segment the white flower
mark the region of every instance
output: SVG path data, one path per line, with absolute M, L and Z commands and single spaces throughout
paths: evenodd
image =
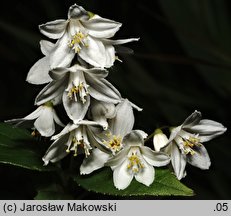
M 133 109 L 131 103 L 126 99 L 120 103 L 116 106 L 116 113 L 115 117 L 109 120 L 109 125 L 108 130 L 104 131 L 100 134 L 99 135 L 100 139 L 98 139 L 99 142 L 114 154 L 115 154 L 120 151 L 123 147 L 123 139 L 127 134 L 131 132 L 134 125 L 134 118 Z
M 91 105 L 89 111 L 89 115 L 93 120 L 94 121 L 98 122 L 101 126 L 102 125 L 104 130 L 107 130 L 108 128 L 108 119 L 111 119 L 115 117 L 116 113 L 116 108 L 115 104 L 111 103 L 110 103 L 99 101 L 92 99 L 91 101 Z
M 123 147 L 123 139 L 127 134 L 131 132 L 134 124 L 134 116 L 132 106 L 132 104 L 126 99 L 119 103 L 116 107 L 116 113 L 115 117 L 109 120 L 108 130 L 102 132 L 102 130 L 96 128 L 92 128 L 88 131 L 91 131 L 92 137 L 98 145 L 98 149 L 93 149 L 92 154 L 89 158 L 84 159 L 83 163 L 80 168 L 80 174 L 89 174 L 97 169 L 102 168 L 107 160 L 114 154 L 118 153 Z M 99 106 L 100 107 L 96 107 L 97 118 L 104 120 L 102 122 L 105 126 L 104 116 L 100 117 L 100 112 L 103 108 Z
M 210 140 L 214 138 L 219 135 L 223 134 L 227 129 L 221 124 L 212 120 L 204 119 L 201 120 L 201 112 L 196 111 L 190 115 L 183 123 L 183 124 L 173 129 L 170 136 L 169 140 L 169 144 L 165 150 L 171 154 L 171 161 L 175 174 L 179 180 L 186 176 L 185 167 L 187 162 L 192 165 L 201 169 L 209 169 L 211 162 L 207 151 L 202 143 Z
M 168 155 L 164 153 L 160 152 L 155 152 L 150 149 L 144 145 L 144 139 L 147 135 L 142 131 L 133 130 L 123 138 L 124 145 L 124 149 L 120 151 L 117 155 L 107 161 L 106 165 L 111 167 L 113 171 L 113 178 L 114 184 L 117 189 L 124 189 L 128 187 L 134 177 L 139 182 L 147 186 L 149 186 L 153 183 L 155 175 L 155 171 L 153 166 L 159 167 L 167 165 L 171 161 Z
M 140 108 L 136 106 L 126 99 L 125 99 L 116 106 L 114 115 L 114 109 L 111 105 L 107 104 L 99 104 L 94 108 L 96 117 L 101 124 L 101 125 L 105 125 L 109 121 L 107 130 L 103 131 L 97 128 L 90 128 L 90 132 L 92 139 L 96 143 L 98 143 L 97 148 L 93 149 L 91 155 L 87 158 L 85 158 L 80 168 L 80 174 L 89 174 L 94 171 L 103 167 L 106 162 L 112 157 L 122 150 L 124 146 L 124 139 L 132 130 L 134 124 L 134 120 L 133 107 L 134 107 L 140 110 Z M 146 133 L 139 131 L 140 134 L 144 134 L 142 135 L 146 137 Z M 104 113 L 105 115 L 110 117 L 109 120 L 104 117 Z M 111 116 L 116 115 L 113 117 Z
M 162 148 L 168 144 L 168 140 L 167 136 L 163 133 L 161 129 L 156 129 L 154 133 L 153 140 L 154 148 L 156 151 L 160 151 L 161 147 Z
M 27 116 L 23 118 L 9 120 L 5 122 L 16 124 L 16 126 L 23 126 L 30 127 L 34 126 L 35 128 L 42 136 L 49 137 L 53 135 L 55 131 L 55 123 L 63 127 L 64 127 L 63 123 L 61 122 L 56 113 L 56 112 L 53 107 L 52 103 L 47 102 L 46 104 L 40 106 L 33 112 Z
M 74 124 L 70 123 L 58 134 L 52 137 L 54 141 L 48 149 L 43 158 L 42 158 L 44 162 L 44 165 L 46 165 L 50 162 L 54 163 L 60 160 L 70 153 L 71 152 L 73 152 L 74 156 L 84 153 L 87 158 L 90 154 L 90 150 L 92 149 L 92 145 L 94 141 L 91 140 L 88 134 L 88 127 L 89 125 L 93 125 L 95 126 L 99 124 L 97 123 L 92 121 L 82 120 L 78 124 Z
M 49 55 L 51 51 L 54 47 L 54 44 L 48 41 L 42 40 L 40 42 L 40 47 L 42 52 L 45 56 L 36 62 L 31 68 L 27 76 L 26 81 L 33 84 L 42 84 L 47 83 L 52 81 L 52 79 L 49 75 L 48 73 L 50 69 L 50 60 Z
M 75 4 L 69 8 L 67 20 L 62 19 L 49 22 L 45 24 L 39 26 L 41 33 L 48 37 L 52 39 L 58 39 L 54 47 L 50 53 L 50 64 L 51 68 L 61 67 L 65 67 L 69 64 L 77 53 L 83 60 L 92 65 L 96 67 L 111 67 L 116 59 L 115 54 L 115 49 L 113 45 L 117 45 L 122 44 L 129 42 L 139 40 L 134 38 L 130 39 L 118 40 L 110 40 L 109 38 L 113 37 L 118 30 L 121 26 L 121 23 L 115 22 L 115 21 L 103 18 L 97 15 L 90 17 L 89 13 L 85 9 Z
M 36 99 L 36 105 L 42 104 L 56 97 L 61 96 L 65 110 L 70 119 L 76 123 L 83 119 L 88 110 L 90 103 L 90 96 L 95 99 L 101 101 L 108 103 L 119 103 L 121 100 L 121 96 L 119 92 L 112 84 L 108 82 L 105 78 L 108 74 L 108 72 L 102 69 L 94 68 L 88 69 L 77 64 L 69 68 L 57 68 L 50 72 L 51 77 L 55 79 L 45 87 L 39 94 Z

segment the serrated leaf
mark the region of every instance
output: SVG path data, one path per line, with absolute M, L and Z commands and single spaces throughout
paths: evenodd
M 98 172 L 90 175 L 84 176 L 79 175 L 73 179 L 86 190 L 109 195 L 122 196 L 191 196 L 194 194 L 192 190 L 184 185 L 179 181 L 176 178 L 168 169 L 156 169 L 155 180 L 152 185 L 148 187 L 138 182 L 133 179 L 133 180 L 129 187 L 124 190 L 118 190 L 114 187 L 113 182 L 112 171 L 108 168 L 104 168 Z
M 27 130 L 22 129 L 13 127 L 10 125 L 4 123 L 0 123 L 0 163 L 7 164 L 24 168 L 32 170 L 43 171 L 51 171 L 56 168 L 53 166 L 43 166 L 43 162 L 42 159 L 43 153 L 39 147 L 42 143 L 39 142 L 31 136 Z

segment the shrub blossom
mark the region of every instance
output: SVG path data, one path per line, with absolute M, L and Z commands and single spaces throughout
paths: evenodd
M 150 139 L 144 131 L 133 129 L 135 120 L 133 109 L 141 111 L 142 109 L 121 96 L 120 92 L 106 79 L 109 73 L 106 69 L 113 66 L 117 58 L 117 52 L 119 45 L 138 40 L 138 38 L 133 38 L 118 40 L 112 39 L 122 24 L 89 12 L 82 7 L 75 4 L 68 9 L 68 18 L 48 22 L 39 26 L 40 32 L 54 41 L 40 40 L 40 48 L 44 56 L 35 63 L 29 71 L 26 79 L 29 83 L 37 85 L 46 84 L 44 88 L 40 91 L 35 100 L 36 110 L 26 117 L 7 121 L 13 124 L 35 128 L 42 136 L 51 137 L 52 143 L 43 156 L 44 165 L 58 162 L 68 155 L 75 156 L 83 154 L 84 158 L 80 168 L 80 174 L 86 175 L 105 166 L 110 167 L 113 172 L 113 181 L 116 188 L 122 190 L 128 187 L 134 178 L 144 185 L 149 186 L 155 181 L 155 167 L 160 167 L 168 165 L 170 161 L 177 178 L 181 179 L 186 175 L 185 168 L 187 162 L 202 169 L 208 169 L 210 165 L 210 159 L 206 150 L 202 143 L 224 133 L 227 129 L 221 124 L 211 120 L 201 119 L 201 113 L 196 111 L 192 114 L 179 126 L 171 130 L 169 139 L 159 128 L 154 133 L 153 141 L 155 152 L 145 143 Z M 61 122 L 55 110 L 58 106 L 63 110 L 66 126 Z M 61 131 L 55 125 L 63 127 Z

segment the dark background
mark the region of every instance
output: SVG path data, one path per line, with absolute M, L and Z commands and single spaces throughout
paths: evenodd
M 0 121 L 25 116 L 34 110 L 34 98 L 43 86 L 34 86 L 25 82 L 26 76 L 31 66 L 42 56 L 39 46 L 39 41 L 46 38 L 38 31 L 38 25 L 50 21 L 62 18 L 66 19 L 69 6 L 75 3 L 81 5 L 86 9 L 107 18 L 115 20 L 123 23 L 121 30 L 116 34 L 116 38 L 140 37 L 140 41 L 126 45 L 134 50 L 134 55 L 126 55 L 120 56 L 124 63 L 117 62 L 110 70 L 109 80 L 120 90 L 122 95 L 143 108 L 141 113 L 136 112 L 136 129 L 142 129 L 150 134 L 157 127 L 165 125 L 178 125 L 196 109 L 202 112 L 204 118 L 215 120 L 229 127 L 230 118 L 231 68 L 231 6 L 229 0 L 189 0 L 185 1 L 179 0 L 134 1 L 128 0 L 121 1 L 107 0 L 61 1 L 53 0 L 16 0 L 14 1 L 4 1 L 0 9 L 0 29 L 1 33 L 0 50 L 0 67 L 1 71 L 0 86 Z M 212 165 L 209 171 L 203 171 L 188 165 L 187 170 L 188 175 L 182 182 L 193 189 L 197 195 L 191 199 L 231 199 L 231 185 L 230 158 L 231 149 L 229 129 L 224 135 L 205 144 L 211 158 Z M 0 199 L 32 199 L 36 193 L 33 182 L 37 174 L 26 170 L 0 164 L 0 174 L 1 178 L 0 193 Z M 81 191 L 84 195 L 80 198 L 105 198 L 107 197 Z

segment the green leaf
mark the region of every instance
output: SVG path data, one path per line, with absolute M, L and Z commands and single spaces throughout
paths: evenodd
M 112 171 L 108 168 L 104 168 L 98 172 L 90 175 L 84 176 L 79 175 L 76 177 L 74 179 L 78 184 L 87 190 L 110 195 L 121 196 L 174 196 L 190 196 L 194 195 L 193 191 L 189 188 L 184 185 L 179 181 L 176 178 L 168 169 L 155 169 L 156 173 L 154 183 L 148 187 L 138 182 L 134 178 L 129 187 L 124 190 L 117 190 L 114 186 L 113 182 Z
M 62 187 L 59 186 L 61 185 L 54 184 L 44 188 L 38 190 L 38 192 L 36 196 L 33 198 L 36 200 L 69 200 L 74 198 L 72 196 L 68 194 L 63 191 Z
M 0 163 L 7 164 L 24 168 L 32 170 L 43 171 L 51 171 L 56 168 L 53 166 L 43 166 L 42 156 L 43 156 L 44 143 L 42 143 L 32 137 L 27 130 L 13 127 L 5 123 L 0 123 Z

